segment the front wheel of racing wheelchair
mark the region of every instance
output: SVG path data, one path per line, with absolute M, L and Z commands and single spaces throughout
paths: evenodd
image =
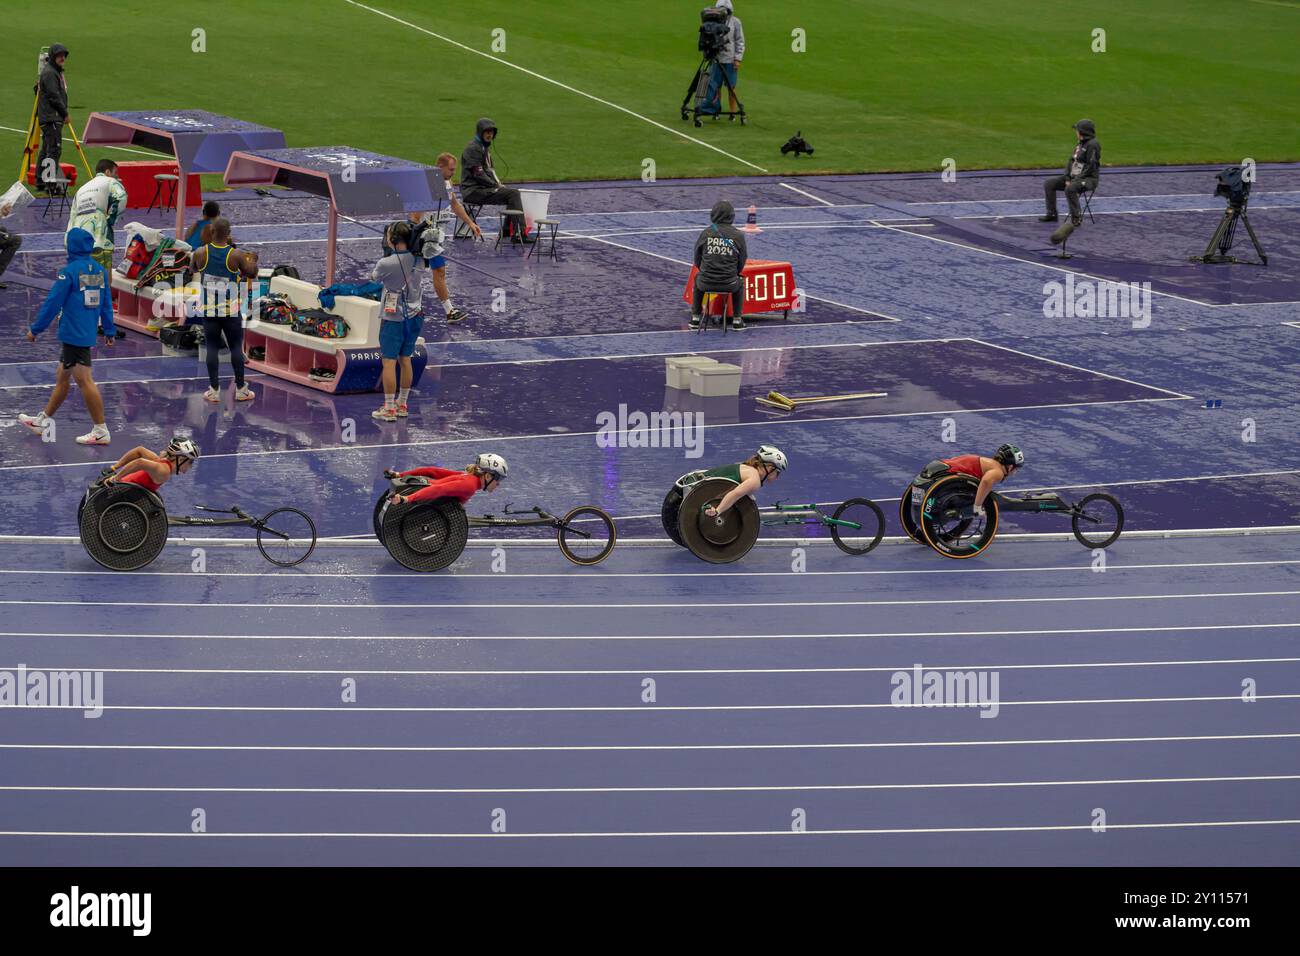
M 997 533 L 999 510 L 996 496 L 990 495 L 984 503 L 985 514 L 981 518 L 973 513 L 974 500 L 979 484 L 973 477 L 962 474 L 951 474 L 934 482 L 926 491 L 922 502 L 919 526 L 924 541 L 940 554 L 953 559 L 966 559 L 982 553 L 992 542 Z
M 158 495 L 137 484 L 120 483 L 108 485 L 95 484 L 88 489 L 79 506 L 78 523 L 81 541 L 88 554 L 101 566 L 116 571 L 135 571 L 148 565 L 158 557 L 167 541 L 169 527 L 165 506 Z
M 1121 504 L 1114 496 L 1103 493 L 1094 493 L 1086 496 L 1074 507 L 1072 517 L 1072 532 L 1077 541 L 1087 549 L 1105 549 L 1119 539 L 1124 526 L 1124 512 Z

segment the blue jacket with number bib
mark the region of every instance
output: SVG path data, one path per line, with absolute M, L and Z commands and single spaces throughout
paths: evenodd
M 67 234 L 69 258 L 43 303 L 35 321 L 30 327 L 32 334 L 40 334 L 60 315 L 58 338 L 63 343 L 74 346 L 88 347 L 96 345 L 97 332 L 101 324 L 105 337 L 115 336 L 111 298 L 110 276 L 105 269 L 91 258 L 95 240 L 87 231 L 77 228 Z

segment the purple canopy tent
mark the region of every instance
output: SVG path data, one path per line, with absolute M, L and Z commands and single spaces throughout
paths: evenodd
M 438 168 L 345 146 L 239 151 L 231 154 L 225 172 L 225 182 L 230 187 L 279 185 L 303 191 L 327 199 L 329 205 L 326 271 L 324 284 L 328 286 L 334 282 L 338 217 L 340 213 L 351 218 L 388 214 L 397 215 L 435 210 L 446 198 L 443 175 Z
M 187 176 L 191 173 L 220 173 L 225 171 L 231 153 L 240 149 L 276 149 L 285 146 L 284 132 L 234 118 L 199 110 L 147 110 L 141 111 L 102 113 L 94 111 L 88 119 L 82 137 L 83 145 L 118 146 L 141 146 L 176 158 L 179 168 L 179 179 L 176 206 L 176 236 L 183 239 Z

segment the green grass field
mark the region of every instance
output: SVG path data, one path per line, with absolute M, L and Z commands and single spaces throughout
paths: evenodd
M 36 52 L 54 40 L 71 48 L 68 72 L 77 131 L 91 109 L 203 108 L 285 129 L 290 145 L 350 145 L 428 162 L 444 149 L 459 154 L 479 116 L 490 115 L 500 126 L 501 174 L 508 180 L 639 178 L 644 158 L 654 159 L 659 177 L 810 173 L 937 169 L 948 156 L 962 169 L 1058 165 L 1072 142 L 1071 123 L 1084 115 L 1096 121 L 1107 165 L 1300 160 L 1300 89 L 1295 72 L 1300 3 L 1283 0 L 1098 0 L 1080 7 L 1010 0 L 735 0 L 749 43 L 738 87 L 752 117 L 748 126 L 708 122 L 699 130 L 679 119 L 679 106 L 696 65 L 695 36 L 702 1 L 491 0 L 464 6 L 416 0 L 369 0 L 369 5 L 478 51 L 490 52 L 493 28 L 505 29 L 505 60 L 641 115 L 645 120 L 341 0 L 232 0 L 200 6 L 120 0 L 112 4 L 71 0 L 42 13 L 30 5 L 8 13 L 0 42 L 5 81 L 0 90 L 0 141 L 10 141 L 14 173 L 31 108 Z M 816 149 L 815 157 L 783 158 L 777 148 L 798 128 Z M 1106 30 L 1106 52 L 1091 52 L 1093 28 Z M 806 30 L 807 52 L 791 51 L 794 28 Z M 193 29 L 205 29 L 207 52 L 192 52 Z M 733 155 L 724 155 L 674 133 L 681 132 Z

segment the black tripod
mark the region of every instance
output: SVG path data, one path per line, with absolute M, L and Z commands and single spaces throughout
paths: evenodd
M 1192 257 L 1191 261 L 1201 262 L 1209 264 L 1229 264 L 1238 263 L 1242 261 L 1229 254 L 1235 241 L 1238 221 L 1245 225 L 1249 237 L 1262 264 L 1267 266 L 1268 259 L 1250 223 L 1246 209 L 1248 200 L 1244 199 L 1238 204 L 1230 202 L 1215 232 L 1202 256 Z M 1213 252 L 1217 245 L 1218 253 Z
M 739 117 L 742 126 L 747 122 L 745 110 L 726 71 L 719 66 L 716 55 L 704 57 L 691 82 L 681 105 L 681 119 L 686 120 L 691 113 L 695 127 L 701 127 L 701 100 L 706 96 L 714 66 L 718 66 L 724 88 L 719 88 L 719 113 L 711 114 L 715 120 L 720 116 Z M 737 109 L 733 112 L 721 110 L 723 95 L 735 97 Z M 693 108 L 688 109 L 688 103 L 695 99 Z

